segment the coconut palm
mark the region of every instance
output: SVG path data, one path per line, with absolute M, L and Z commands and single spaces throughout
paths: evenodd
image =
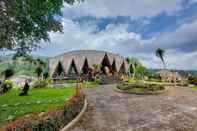
M 155 53 L 156 53 L 156 56 L 161 59 L 162 62 L 165 69 L 165 59 L 164 61 L 165 50 L 164 50 L 160 48 L 158 48 Z

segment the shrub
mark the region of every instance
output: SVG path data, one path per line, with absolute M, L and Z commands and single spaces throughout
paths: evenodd
M 49 76 L 49 72 L 47 71 L 46 70 L 43 74 L 43 78 L 46 80 Z
M 41 74 L 42 76 L 43 70 L 41 66 L 39 66 L 35 69 L 35 73 L 36 73 L 38 78 L 40 78 Z
M 85 96 L 81 89 L 77 87 L 75 95 L 69 100 L 66 102 L 63 108 L 51 111 L 45 113 L 35 114 L 29 115 L 28 117 L 24 117 L 14 121 L 10 123 L 5 127 L 4 126 L 3 130 L 8 131 L 58 131 L 71 121 L 75 116 L 79 114 L 79 113 L 82 109 L 84 104 Z
M 136 90 L 136 88 L 139 89 L 140 88 L 144 90 L 144 92 L 153 91 L 151 92 L 163 90 L 166 88 L 162 85 L 160 84 L 155 84 L 141 83 L 129 83 L 125 82 L 120 84 L 116 87 L 122 90 L 130 90 L 135 88 Z
M 197 85 L 197 77 L 195 76 L 191 76 L 188 78 L 188 82 L 191 84 Z
M 33 83 L 32 87 L 35 88 L 45 88 L 49 86 L 52 82 L 52 80 L 51 79 L 48 79 L 44 80 L 38 80 Z
M 160 82 L 162 79 L 160 75 L 158 74 L 152 74 L 148 76 L 148 77 L 150 81 L 155 81 Z
M 1 86 L 0 94 L 3 94 L 7 92 L 11 89 L 13 88 L 13 82 L 10 80 L 5 80 Z
M 2 73 L 3 74 L 5 79 L 6 79 L 14 75 L 15 72 L 13 68 L 9 68 L 5 69 Z

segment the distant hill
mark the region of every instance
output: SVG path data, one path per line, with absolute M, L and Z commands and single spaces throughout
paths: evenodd
M 191 74 L 189 75 L 197 76 L 197 70 L 172 70 L 178 72 L 180 74 L 185 76 Z M 151 73 L 155 73 L 161 70 L 162 69 L 149 69 L 150 74 Z
M 15 72 L 15 75 L 21 75 L 36 76 L 35 70 L 37 66 L 36 64 L 32 64 L 27 61 L 21 61 L 20 59 L 18 60 L 12 60 L 13 56 L 13 54 L 11 54 L 1 57 L 0 58 L 1 62 L 0 63 L 0 75 L 1 77 L 1 73 L 6 69 L 9 67 L 13 68 Z M 35 58 L 35 56 L 32 58 L 37 59 L 38 59 L 38 58 L 47 62 L 48 62 L 48 58 L 44 57 L 40 57 L 36 56 Z
M 0 56 L 0 60 L 3 61 L 7 61 L 12 60 L 12 59 L 14 55 L 15 54 L 7 54 L 9 55 Z M 48 60 L 48 57 L 40 56 L 32 55 L 30 56 L 34 56 L 32 57 L 36 59 L 37 58 L 44 60 Z

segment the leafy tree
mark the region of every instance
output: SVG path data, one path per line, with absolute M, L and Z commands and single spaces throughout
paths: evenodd
M 40 40 L 49 41 L 49 32 L 53 31 L 54 32 L 60 31 L 60 33 L 63 29 L 62 26 L 61 21 L 55 18 L 55 16 L 61 16 L 61 9 L 63 6 L 64 1 L 68 3 L 68 4 L 72 4 L 76 1 L 81 1 L 79 0 L 1 0 L 0 3 L 0 49 L 4 49 L 3 48 L 11 50 L 17 50 L 19 53 L 33 50 L 34 49 L 39 47 L 39 42 Z
M 43 72 L 43 70 L 41 66 L 37 66 L 36 70 L 35 68 L 35 73 L 37 74 L 38 80 L 40 78 Z
M 44 71 L 43 76 L 44 79 L 46 80 L 49 76 L 49 72 L 48 71 Z
M 136 72 L 136 68 L 139 66 L 141 66 L 141 63 L 135 58 L 126 58 L 126 60 L 130 66 L 129 69 L 129 73 L 130 75 L 133 74 L 133 78 L 135 78 Z
M 3 71 L 2 74 L 3 74 L 5 79 L 7 79 L 12 76 L 15 74 L 13 73 L 15 73 L 13 68 L 9 67 Z
M 49 68 L 45 68 L 43 72 L 43 78 L 46 80 L 49 76 Z
M 96 72 L 100 72 L 101 68 L 101 64 L 93 64 L 92 66 L 94 71 Z
M 136 69 L 136 73 L 139 77 L 143 79 L 144 77 L 148 72 L 147 68 L 143 66 L 138 66 Z
M 44 67 L 46 67 L 47 63 L 43 60 L 39 58 L 36 59 L 37 65 Z
M 155 53 L 157 57 L 161 59 L 162 62 L 165 69 L 165 59 L 164 61 L 165 50 L 164 50 L 160 48 L 158 48 Z

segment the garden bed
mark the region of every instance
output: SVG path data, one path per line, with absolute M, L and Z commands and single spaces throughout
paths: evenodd
M 166 91 L 166 87 L 165 86 L 161 84 L 157 84 L 143 83 L 124 83 L 126 82 L 118 84 L 116 88 L 115 89 L 116 91 L 128 93 L 132 94 L 147 95 L 153 95 L 164 93 Z
M 63 107 L 63 103 L 71 97 L 73 96 L 74 92 L 74 88 L 52 89 L 54 88 L 46 88 L 42 89 L 32 89 L 30 90 L 28 95 L 26 96 L 18 96 L 20 92 L 20 90 L 18 89 L 14 89 L 9 92 L 0 98 L 0 127 L 7 123 L 8 122 L 16 119 L 22 116 L 24 116 L 31 113 L 36 113 L 45 112 L 51 110 L 57 109 L 58 108 Z
M 75 95 L 67 101 L 66 102 L 64 106 L 63 105 L 64 102 L 63 102 L 61 107 L 51 110 L 47 112 L 38 113 L 30 114 L 26 116 L 20 118 L 14 121 L 12 121 L 4 127 L 3 126 L 2 130 L 9 131 L 24 130 L 28 130 L 51 131 L 58 131 L 71 121 L 80 113 L 84 106 L 85 100 L 85 96 L 81 90 L 77 89 Z

